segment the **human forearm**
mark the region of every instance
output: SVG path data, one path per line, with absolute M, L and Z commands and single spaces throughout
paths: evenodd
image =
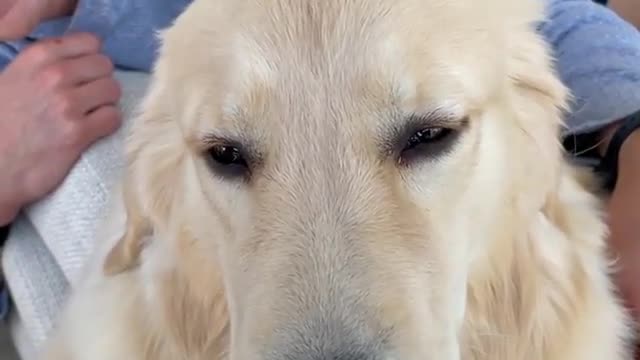
M 0 177 L 0 227 L 6 226 L 12 222 L 22 206 L 20 199 L 22 191 L 18 186 L 20 183 L 15 177 L 11 169 L 7 169 L 8 166 L 7 161 L 0 160 L 0 164 L 5 168 L 2 175 Z M 2 146 L 8 144 L 0 144 L 0 153 L 5 159 L 12 155 L 7 146 Z
M 640 178 L 640 130 L 637 130 L 629 136 L 620 149 L 618 160 L 618 175 L 615 187 L 611 195 L 608 205 L 608 220 L 610 232 L 609 241 L 609 246 L 615 259 L 617 259 L 617 271 L 615 275 L 619 287 L 625 301 L 634 314 L 636 321 L 640 324 L 640 288 L 638 281 L 638 274 L 640 274 L 640 263 L 637 259 L 640 255 L 639 227 L 640 221 Z
M 14 219 L 20 207 L 11 200 L 7 199 L 1 199 L 3 195 L 0 195 L 0 228 L 9 225 Z
M 640 29 L 640 3 L 636 0 L 609 0 L 609 7 L 618 13 L 622 17 L 635 26 Z
M 623 175 L 628 175 L 640 178 L 640 129 L 634 132 L 627 140 L 623 145 L 621 149 L 620 156 L 619 160 L 621 164 L 621 171 L 623 171 Z
M 0 244 L 4 239 L 3 227 L 11 223 L 15 216 L 18 208 L 14 200 L 9 197 L 16 193 L 9 188 L 8 179 L 5 179 L 7 171 L 4 171 L 0 177 Z M 15 50 L 7 43 L 0 42 L 0 75 L 7 65 L 12 61 L 16 54 Z M 0 143 L 0 154 L 2 151 L 2 143 Z
M 640 152 L 638 152 L 638 147 L 637 143 L 639 142 L 638 137 L 640 137 L 640 129 L 633 132 L 624 142 L 620 149 L 620 162 L 626 164 L 630 164 L 636 161 L 640 158 Z M 616 121 L 605 127 L 599 132 L 598 151 L 600 156 L 604 156 L 610 144 L 613 135 L 618 131 L 624 120 Z
M 48 8 L 43 15 L 42 21 L 60 17 L 70 16 L 74 12 L 77 5 L 78 0 L 47 0 Z

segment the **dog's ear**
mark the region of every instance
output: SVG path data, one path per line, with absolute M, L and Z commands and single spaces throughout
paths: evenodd
M 139 258 L 143 249 L 145 240 L 151 233 L 151 227 L 147 219 L 143 216 L 137 199 L 128 186 L 125 186 L 122 192 L 123 200 L 127 218 L 126 222 L 125 233 L 117 242 L 115 246 L 109 251 L 103 265 L 104 274 L 108 276 L 112 276 L 135 268 L 139 263 Z
M 173 212 L 173 207 L 180 203 L 175 201 L 176 188 L 180 187 L 181 178 L 180 171 L 186 151 L 182 134 L 176 122 L 172 120 L 169 109 L 171 101 L 166 99 L 163 89 L 164 72 L 161 66 L 154 73 L 149 89 L 138 110 L 139 114 L 134 118 L 126 145 L 126 158 L 127 162 L 122 192 L 123 201 L 127 217 L 125 232 L 108 254 L 103 265 L 103 270 L 106 275 L 114 275 L 132 269 L 137 265 L 146 241 L 152 234 L 165 233 L 178 219 L 169 215 Z
M 508 33 L 508 49 L 507 68 L 511 89 L 508 93 L 513 115 L 509 146 L 513 149 L 510 166 L 514 181 L 519 182 L 516 188 L 533 190 L 518 195 L 519 201 L 532 211 L 541 208 L 548 195 L 557 189 L 562 168 L 563 149 L 560 137 L 570 97 L 569 91 L 561 81 L 554 66 L 552 48 L 534 27 L 544 20 L 539 18 L 531 19 L 537 14 L 544 14 L 540 9 L 531 9 L 521 15 L 519 30 Z M 532 7 L 541 5 L 527 2 Z

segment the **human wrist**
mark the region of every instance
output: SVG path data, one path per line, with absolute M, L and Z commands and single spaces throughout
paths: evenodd
M 48 19 L 69 16 L 73 14 L 77 6 L 78 0 L 58 0 L 54 1 L 51 1 L 49 8 L 44 16 Z
M 24 205 L 25 193 L 19 185 L 24 183 L 16 180 L 16 177 L 0 178 L 0 227 L 5 226 L 11 223 Z
M 620 148 L 619 161 L 619 177 L 633 176 L 635 178 L 640 177 L 640 129 L 637 129 L 631 134 L 629 136 Z
M 598 173 L 602 174 L 605 180 L 604 187 L 611 191 L 617 187 L 618 178 L 622 176 L 626 178 L 630 175 L 640 175 L 640 146 L 639 142 L 640 132 L 640 110 L 612 124 L 601 130 L 598 135 L 597 150 L 601 159 L 597 169 Z
M 606 153 L 614 133 L 617 131 L 621 124 L 621 121 L 617 121 L 602 129 L 599 133 L 597 137 L 598 141 L 597 146 L 597 152 L 602 158 Z
M 4 227 L 9 225 L 15 218 L 20 210 L 20 206 L 16 202 L 8 200 L 0 201 L 0 227 Z

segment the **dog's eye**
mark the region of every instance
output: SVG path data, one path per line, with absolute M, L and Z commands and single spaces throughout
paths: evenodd
M 401 160 L 404 162 L 411 161 L 417 157 L 434 156 L 447 149 L 453 139 L 456 132 L 453 129 L 441 127 L 427 127 L 411 135 L 407 141 L 401 153 Z
M 207 151 L 207 155 L 210 165 L 215 172 L 226 177 L 233 177 L 245 175 L 248 169 L 248 165 L 240 149 L 236 146 L 223 144 L 217 144 L 210 147 Z
M 209 151 L 209 153 L 212 159 L 223 165 L 233 165 L 231 164 L 240 165 L 246 165 L 246 163 L 241 155 L 240 151 L 237 147 L 222 145 L 212 147 Z

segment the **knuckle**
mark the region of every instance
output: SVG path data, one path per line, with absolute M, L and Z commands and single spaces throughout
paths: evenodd
M 120 113 L 116 106 L 106 106 L 101 109 L 102 113 L 101 116 L 104 121 L 108 123 L 115 121 L 118 121 L 120 117 Z
M 100 121 L 102 129 L 101 133 L 108 134 L 116 130 L 119 126 L 121 122 L 121 114 L 117 107 L 113 106 L 106 106 L 99 110 L 101 111 L 99 122 Z
M 103 54 L 100 54 L 96 55 L 96 63 L 99 68 L 104 70 L 105 73 L 110 73 L 114 71 L 114 65 L 110 58 L 107 56 Z
M 78 34 L 79 37 L 81 41 L 83 41 L 86 46 L 91 49 L 97 51 L 99 50 L 101 46 L 101 42 L 99 38 L 93 34 L 84 32 L 86 33 L 82 33 Z
M 61 122 L 60 130 L 62 142 L 62 146 L 66 148 L 76 148 L 80 146 L 83 142 L 83 132 L 77 122 L 67 120 Z
M 93 42 L 95 46 L 99 49 L 103 44 L 103 42 L 101 38 L 93 33 L 87 33 L 92 39 Z
M 111 99 L 114 101 L 116 101 L 120 98 L 122 94 L 122 90 L 119 82 L 112 78 L 107 81 L 107 83 L 106 87 Z
M 110 108 L 109 106 L 109 111 L 107 115 L 109 119 L 113 121 L 114 122 L 118 123 L 121 121 L 122 117 L 122 115 L 119 109 L 115 106 L 111 106 Z
M 43 62 L 47 61 L 52 58 L 54 54 L 51 48 L 47 42 L 40 42 L 42 43 L 37 43 L 31 46 L 25 50 L 24 55 L 28 59 L 33 62 Z
M 104 103 L 113 103 L 118 101 L 121 95 L 121 89 L 120 85 L 118 81 L 111 77 L 107 77 L 99 80 L 94 83 L 93 91 L 97 94 Z
M 64 118 L 68 117 L 73 114 L 73 102 L 70 96 L 64 92 L 53 95 L 53 109 L 56 114 Z
M 40 83 L 43 87 L 50 88 L 54 88 L 62 84 L 66 76 L 66 70 L 62 65 L 56 64 L 57 65 L 52 65 L 48 67 L 41 72 L 39 77 Z

